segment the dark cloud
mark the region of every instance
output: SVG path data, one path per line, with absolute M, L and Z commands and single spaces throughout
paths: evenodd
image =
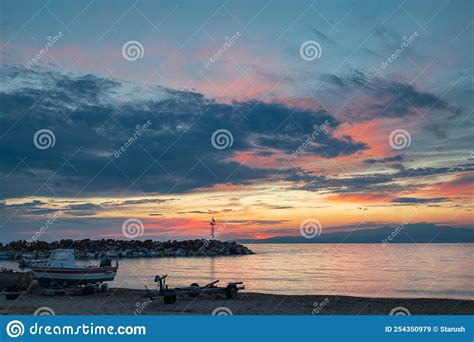
M 339 87 L 343 87 L 347 85 L 346 84 L 342 78 L 336 75 L 330 74 L 325 74 L 320 78 L 327 82 L 334 85 Z
M 467 164 L 465 165 L 454 166 L 448 167 L 437 167 L 439 168 L 434 167 L 416 168 L 417 169 L 412 168 L 408 168 L 395 173 L 394 177 L 400 179 L 407 178 L 428 177 L 432 176 L 448 174 L 453 174 L 457 173 L 474 171 L 474 165 Z
M 150 203 L 155 204 L 159 204 L 168 202 L 173 200 L 175 199 L 142 199 L 138 200 L 128 200 L 120 202 L 120 205 L 129 205 L 146 204 Z
M 233 224 L 252 225 L 268 225 L 279 224 L 289 222 L 289 220 L 229 220 L 228 223 Z
M 292 206 L 278 206 L 274 205 L 276 206 L 267 206 L 268 209 L 273 210 L 278 210 L 293 209 L 296 207 Z
M 401 162 L 403 159 L 404 158 L 400 155 L 395 155 L 397 156 L 383 158 L 377 159 L 367 159 L 363 161 L 364 163 L 369 164 L 384 163 Z
M 60 210 L 54 209 L 35 209 L 30 211 L 30 213 L 37 215 L 46 215 L 54 213 L 56 213 Z
M 71 205 L 67 207 L 67 210 L 94 210 L 102 208 L 100 207 L 102 206 L 91 203 L 85 203 L 83 204 L 77 204 Z
M 324 177 L 318 177 L 317 180 L 307 181 L 306 184 L 297 188 L 302 190 L 315 191 L 324 191 L 332 193 L 357 193 L 361 191 L 374 191 L 372 190 L 382 191 L 382 188 L 393 190 L 399 185 L 393 183 L 390 187 L 389 184 L 393 182 L 393 176 L 389 174 L 374 174 L 372 175 L 359 175 L 351 177 L 340 178 Z
M 442 123 L 429 123 L 423 127 L 423 129 L 429 132 L 433 133 L 433 135 L 437 138 L 442 139 L 446 139 L 447 137 L 447 125 Z
M 17 204 L 6 204 L 4 201 L 0 202 L 0 208 L 9 208 L 13 209 L 22 208 L 31 209 L 35 209 L 42 205 L 46 204 L 47 203 L 39 200 L 34 200 L 28 202 Z
M 270 151 L 266 151 L 260 150 L 262 151 L 257 151 L 255 154 L 259 156 L 265 157 L 269 157 L 275 154 L 274 152 Z
M 212 212 L 211 210 L 205 211 L 198 210 L 195 210 L 191 211 L 181 211 L 176 213 L 179 214 L 204 214 L 208 215 Z
M 447 110 L 453 113 L 460 109 L 450 108 L 445 101 L 435 94 L 417 89 L 411 84 L 375 77 L 370 78 L 363 72 L 356 69 L 351 72 L 348 76 L 344 77 L 330 74 L 323 76 L 327 83 L 347 90 L 351 89 L 355 92 L 365 95 L 366 101 L 363 105 L 363 112 L 349 113 L 353 120 L 365 120 L 377 117 L 386 118 L 396 118 L 405 117 L 429 113 L 433 110 Z
M 230 159 L 240 151 L 270 156 L 270 150 L 289 155 L 304 142 L 316 126 L 329 122 L 329 128 L 320 134 L 304 153 L 330 158 L 343 154 L 350 155 L 368 148 L 365 144 L 355 141 L 350 136 L 334 137 L 331 132 L 341 124 L 332 115 L 322 110 L 314 111 L 288 107 L 282 104 L 251 101 L 226 104 L 209 99 L 198 93 L 157 87 L 155 97 L 136 98 L 120 95 L 128 89 L 124 84 L 90 75 L 76 77 L 50 72 L 32 72 L 25 69 L 4 67 L 2 73 L 18 79 L 26 78 L 35 82 L 16 82 L 21 85 L 0 93 L 0 155 L 2 159 L 0 169 L 5 185 L 0 188 L 0 198 L 28 196 L 61 196 L 78 197 L 94 195 L 109 196 L 151 193 L 180 193 L 221 184 L 249 184 L 263 180 L 280 179 L 300 171 L 296 169 L 254 168 Z M 36 148 L 33 143 L 34 132 L 46 128 L 53 132 L 56 139 L 54 147 L 44 150 Z M 223 150 L 215 149 L 211 143 L 211 136 L 217 129 L 227 129 L 234 137 L 232 146 Z M 152 124 L 132 143 L 124 151 L 120 151 L 137 131 L 137 126 L 148 122 Z M 29 84 L 51 84 L 51 89 L 36 89 Z
M 316 176 L 312 179 L 310 174 L 303 174 L 290 176 L 292 181 L 305 181 L 304 185 L 296 187 L 297 189 L 311 191 L 322 191 L 332 193 L 369 194 L 394 194 L 403 190 L 410 190 L 409 185 L 401 185 L 399 181 L 410 179 L 427 178 L 438 175 L 457 174 L 463 172 L 474 171 L 474 166 L 469 164 L 458 166 L 433 168 L 435 167 L 423 168 L 408 168 L 389 173 L 379 173 L 364 175 L 357 175 L 349 177 L 340 178 L 323 176 Z M 465 180 L 459 180 L 460 184 L 466 184 Z
M 54 100 L 60 101 L 64 103 L 77 103 L 79 101 L 89 100 L 95 102 L 100 101 L 100 97 L 115 88 L 119 87 L 120 83 L 115 81 L 98 77 L 89 74 L 81 77 L 63 77 L 59 78 L 55 86 L 58 88 L 53 88 L 52 92 L 49 92 L 49 96 Z
M 391 202 L 396 203 L 417 204 L 415 203 L 421 204 L 432 203 L 436 203 L 449 201 L 449 199 L 447 198 L 424 198 L 404 197 L 401 197 L 391 200 Z
M 215 214 L 231 212 L 233 210 L 231 209 L 224 209 L 222 210 L 209 210 L 205 211 L 201 210 L 183 211 L 180 211 L 176 213 L 178 214 L 206 214 L 204 215 Z M 238 205 L 237 203 L 236 205 Z

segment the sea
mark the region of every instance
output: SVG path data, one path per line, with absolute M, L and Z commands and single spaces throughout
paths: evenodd
M 185 286 L 195 283 L 204 285 L 215 280 L 220 280 L 219 285 L 225 285 L 229 282 L 243 281 L 247 292 L 294 295 L 333 295 L 404 298 L 437 298 L 474 299 L 474 267 L 473 269 L 474 244 L 389 244 L 385 246 L 378 244 L 254 244 L 246 245 L 257 254 L 241 256 L 153 258 L 120 259 L 117 278 L 109 286 L 139 289 L 156 286 L 154 276 L 167 274 L 167 284 L 171 286 Z M 11 266 L 11 262 L 1 262 L 0 266 Z

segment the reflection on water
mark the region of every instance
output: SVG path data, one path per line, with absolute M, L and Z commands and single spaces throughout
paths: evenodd
M 379 244 L 309 244 L 265 245 L 248 245 L 257 255 L 241 256 L 187 258 L 124 259 L 120 261 L 118 276 L 111 286 L 143 289 L 145 284 L 151 285 L 156 274 L 168 274 L 168 284 L 172 286 L 187 285 L 196 282 L 202 285 L 217 279 L 224 283 L 232 281 L 243 281 L 248 291 L 281 294 L 331 294 L 376 297 L 429 297 L 474 299 L 474 275 L 471 267 L 474 244 L 394 244 L 384 247 Z

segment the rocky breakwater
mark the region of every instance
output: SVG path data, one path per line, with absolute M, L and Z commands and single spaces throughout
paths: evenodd
M 159 241 L 147 240 L 143 241 L 133 240 L 121 240 L 107 239 L 95 240 L 85 239 L 83 240 L 61 240 L 50 243 L 43 241 L 38 241 L 30 244 L 26 241 L 15 241 L 5 245 L 0 244 L 0 254 L 16 260 L 48 258 L 51 250 L 58 249 L 74 249 L 77 258 L 92 259 L 98 259 L 105 255 L 114 258 L 169 257 L 194 257 L 242 255 L 255 254 L 247 247 L 234 242 L 227 242 L 216 240 L 206 240 L 202 239 L 179 241 Z

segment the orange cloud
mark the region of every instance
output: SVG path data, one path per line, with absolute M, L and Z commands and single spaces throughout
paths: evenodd
M 465 173 L 461 173 L 454 176 L 452 180 L 445 182 L 441 182 L 430 185 L 427 190 L 423 191 L 425 193 L 433 196 L 434 197 L 444 197 L 455 198 L 472 199 L 474 194 L 474 174 Z
M 330 201 L 348 203 L 352 203 L 356 204 L 361 203 L 374 203 L 387 202 L 391 199 L 386 194 L 374 193 L 370 194 L 358 193 L 349 193 L 345 194 L 338 194 L 330 195 L 327 197 Z

